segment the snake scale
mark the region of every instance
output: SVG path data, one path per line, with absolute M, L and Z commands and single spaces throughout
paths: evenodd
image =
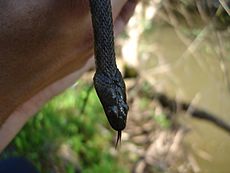
M 89 0 L 94 34 L 94 49 L 96 68 L 96 72 L 93 79 L 95 88 L 98 96 L 103 107 L 104 111 L 111 126 L 114 130 L 118 131 L 116 146 L 121 139 L 121 131 L 125 128 L 128 110 L 129 108 L 126 101 L 126 88 L 121 74 L 116 64 L 115 54 L 114 47 L 114 43 L 113 22 L 112 15 L 111 0 Z

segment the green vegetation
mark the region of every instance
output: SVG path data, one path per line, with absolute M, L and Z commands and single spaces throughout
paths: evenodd
M 154 119 L 162 128 L 166 128 L 167 129 L 171 127 L 171 122 L 167 117 L 166 115 L 162 113 L 163 114 L 155 115 L 154 114 Z
M 118 163 L 116 157 L 111 154 L 111 147 L 113 150 L 113 143 L 111 143 L 113 135 L 111 128 L 109 126 L 98 99 L 94 90 L 90 94 L 84 114 L 80 114 L 81 109 L 89 87 L 86 83 L 80 82 L 76 88 L 71 88 L 45 105 L 39 113 L 37 113 L 35 117 L 29 121 L 23 129 L 17 136 L 11 144 L 9 148 L 3 153 L 4 157 L 15 156 L 24 156 L 33 162 L 43 173 L 50 172 L 55 169 L 63 169 L 68 173 L 74 173 L 75 168 L 71 161 L 66 162 L 60 154 L 60 149 L 64 146 L 70 149 L 71 153 L 77 161 L 81 168 L 83 173 L 98 172 L 117 172 L 121 173 L 126 172 L 122 165 Z

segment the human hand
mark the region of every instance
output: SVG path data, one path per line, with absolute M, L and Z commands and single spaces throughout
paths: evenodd
M 92 57 L 93 53 L 93 39 L 91 22 L 88 1 L 82 0 L 75 1 L 71 0 L 64 1 L 60 0 L 55 1 L 45 0 L 25 1 L 6 0 L 1 2 L 0 9 L 2 13 L 0 16 L 0 106 L 0 152 L 6 146 L 32 115 L 37 112 L 40 107 L 51 98 L 67 88 L 77 80 L 83 72 L 87 70 L 93 63 Z M 114 19 L 114 29 L 116 34 L 121 32 L 134 10 L 137 0 L 112 0 L 113 13 Z

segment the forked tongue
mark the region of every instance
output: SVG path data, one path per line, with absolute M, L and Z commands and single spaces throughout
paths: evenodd
M 120 130 L 118 130 L 117 138 L 115 146 L 115 149 L 117 149 L 118 145 L 118 143 L 121 143 L 121 139 L 122 131 Z

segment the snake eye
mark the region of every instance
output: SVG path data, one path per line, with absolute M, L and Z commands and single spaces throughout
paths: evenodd
M 109 111 L 114 118 L 118 117 L 118 110 L 116 106 L 112 106 L 110 109 L 110 111 Z

